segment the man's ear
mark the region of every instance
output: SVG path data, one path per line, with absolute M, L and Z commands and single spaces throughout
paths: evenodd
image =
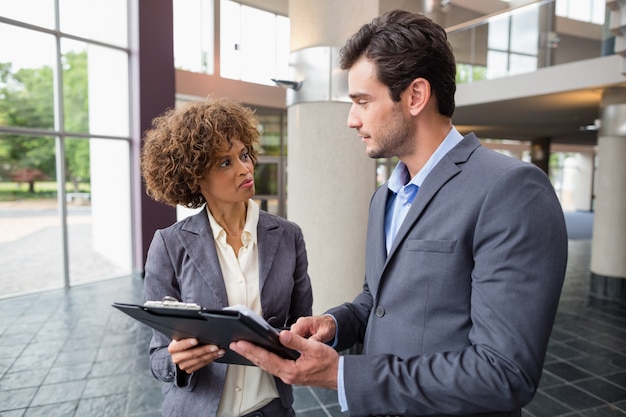
M 431 97 L 431 90 L 430 83 L 426 79 L 422 78 L 416 78 L 409 86 L 407 89 L 410 95 L 409 99 L 409 109 L 410 113 L 414 116 L 422 112 L 429 102 Z

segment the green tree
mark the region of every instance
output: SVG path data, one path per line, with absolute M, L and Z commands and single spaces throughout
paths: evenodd
M 13 71 L 11 63 L 1 63 L 0 68 L 0 119 L 3 125 L 49 129 L 54 125 L 53 104 L 53 74 L 51 67 L 44 67 L 36 69 L 27 68 Z M 3 171 L 12 179 L 19 182 L 25 181 L 29 183 L 29 191 L 34 192 L 34 182 L 43 178 L 55 178 L 54 142 L 50 137 L 9 134 L 0 138 L 0 164 L 4 167 Z
M 66 131 L 87 133 L 89 129 L 88 116 L 88 61 L 86 52 L 69 52 L 63 56 L 63 68 L 64 122 Z M 79 191 L 79 183 L 88 182 L 90 178 L 90 164 L 89 141 L 85 139 L 68 139 L 65 143 L 65 149 L 66 177 L 73 185 L 75 193 Z
M 52 68 L 45 66 L 38 68 L 23 68 L 13 72 L 12 63 L 0 63 L 0 125 L 49 129 L 54 129 L 54 76 Z M 33 136 L 9 134 L 0 137 L 0 179 L 7 180 L 12 176 L 16 178 L 27 178 L 24 172 L 41 172 L 41 175 L 32 175 L 29 188 L 34 191 L 34 182 L 45 178 L 56 179 L 55 144 L 52 136 Z M 86 52 L 69 52 L 63 56 L 63 84 L 64 130 L 70 132 L 88 132 L 88 97 L 87 56 Z M 67 139 L 65 148 L 66 178 L 72 182 L 76 192 L 81 181 L 89 181 L 89 141 L 85 139 Z

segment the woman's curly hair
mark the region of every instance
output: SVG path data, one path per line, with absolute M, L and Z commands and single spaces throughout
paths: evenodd
M 236 102 L 226 98 L 209 98 L 203 101 L 185 103 L 177 108 L 168 110 L 161 115 L 153 119 L 151 128 L 145 133 L 141 155 L 141 168 L 148 195 L 155 200 L 172 206 L 181 205 L 191 208 L 197 208 L 206 202 L 197 183 L 214 167 L 219 163 L 218 158 L 234 138 L 240 140 L 247 149 L 252 161 L 256 165 L 259 140 L 258 123 L 252 110 Z

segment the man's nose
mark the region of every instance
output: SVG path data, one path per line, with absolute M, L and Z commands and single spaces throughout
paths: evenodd
M 361 125 L 360 119 L 356 116 L 355 111 L 354 105 L 353 105 L 350 110 L 349 114 L 348 115 L 347 124 L 349 128 L 359 128 Z

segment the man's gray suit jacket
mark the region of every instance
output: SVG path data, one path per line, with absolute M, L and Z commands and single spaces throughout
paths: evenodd
M 147 300 L 159 300 L 168 295 L 185 302 L 195 302 L 209 309 L 219 309 L 229 305 L 225 286 L 206 209 L 201 212 L 156 232 L 150 246 L 145 267 L 145 295 Z M 308 261 L 302 233 L 298 225 L 260 210 L 257 232 L 259 259 L 259 284 L 263 317 L 275 327 L 291 325 L 298 317 L 312 314 L 312 291 L 308 274 Z M 185 378 L 185 372 L 177 371 L 166 348 L 171 340 L 155 330 L 150 345 L 150 368 L 155 377 L 164 382 L 162 411 L 164 416 L 196 417 L 195 416 L 216 416 L 228 365 L 215 362 Z M 275 377 L 276 384 L 284 406 L 291 407 L 293 400 L 292 388 Z
M 354 301 L 330 310 L 338 322 L 337 348 L 342 351 L 357 342 L 363 342 L 363 354 L 345 356 L 344 381 L 350 416 L 391 415 L 415 416 L 433 415 L 519 416 L 523 405 L 530 401 L 537 388 L 565 274 L 567 251 L 567 237 L 562 209 L 547 176 L 534 165 L 496 153 L 481 146 L 475 135 L 469 134 L 441 160 L 423 182 L 387 256 L 385 246 L 385 208 L 389 191 L 384 184 L 372 197 L 367 234 L 366 273 L 363 291 Z

